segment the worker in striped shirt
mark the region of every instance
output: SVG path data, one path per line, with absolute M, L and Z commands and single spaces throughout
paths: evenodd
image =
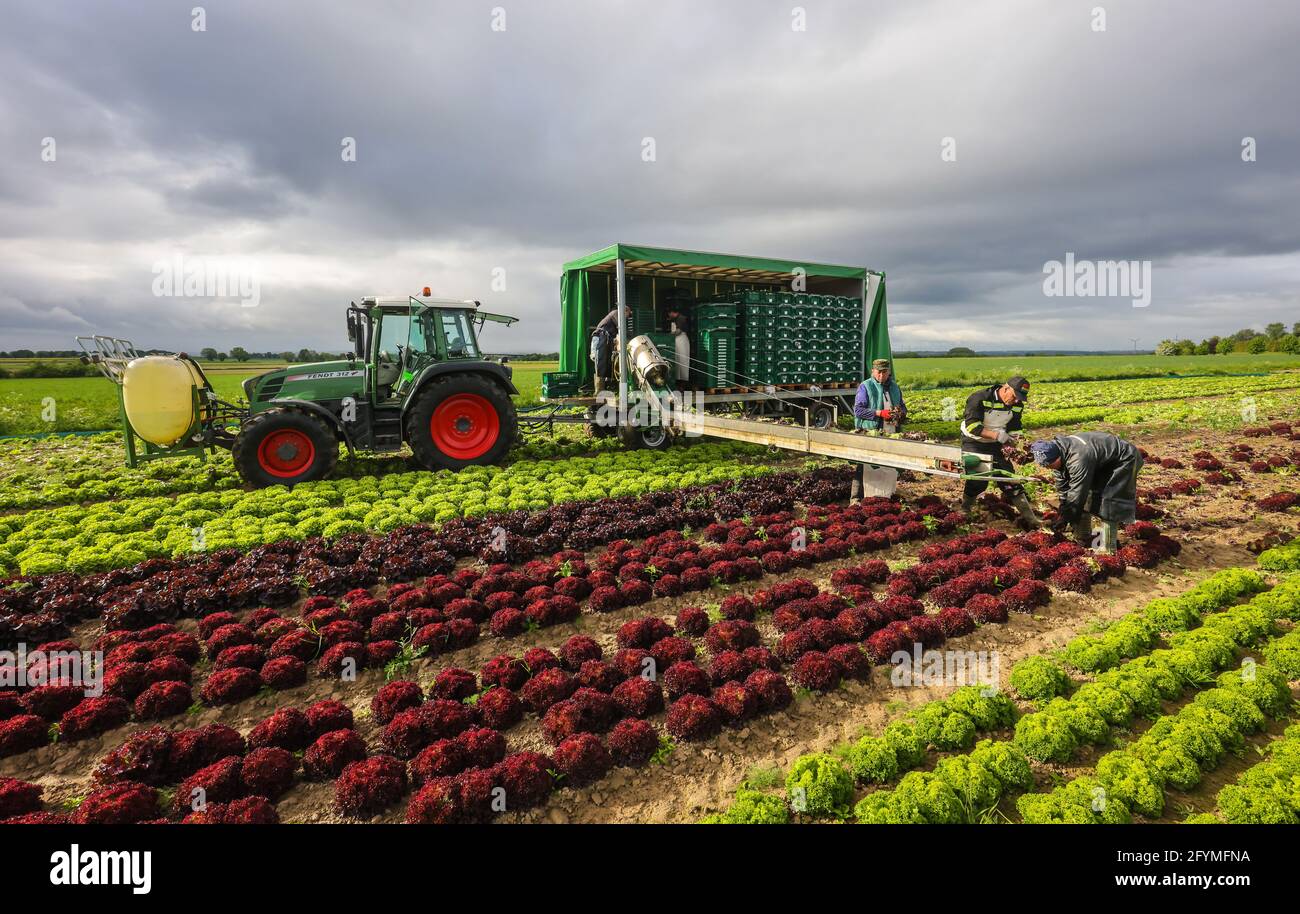
M 976 390 L 967 400 L 961 424 L 961 445 L 963 451 L 976 453 L 990 458 L 994 469 L 1012 473 L 1014 468 L 1003 452 L 1004 447 L 1012 442 L 1012 436 L 1022 430 L 1022 413 L 1029 394 L 1029 383 L 1023 376 L 1014 375 L 1006 383 Z M 1009 481 L 998 484 L 1009 494 L 1022 522 L 1036 528 L 1042 525 L 1020 482 Z M 969 513 L 975 508 L 977 498 L 988 486 L 987 480 L 968 480 L 964 487 L 962 509 Z

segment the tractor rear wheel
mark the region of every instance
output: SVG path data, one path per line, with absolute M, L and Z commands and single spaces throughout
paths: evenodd
M 243 426 L 233 443 L 232 455 L 236 468 L 244 480 L 258 487 L 280 484 L 289 485 L 325 478 L 334 468 L 339 455 L 338 439 L 333 429 L 322 419 L 307 412 L 291 409 L 274 409 L 258 414 Z
M 516 439 L 518 426 L 515 407 L 507 392 L 485 376 L 470 374 L 457 374 L 435 378 L 417 394 L 406 415 L 405 434 L 417 460 L 425 468 L 458 470 L 466 466 L 498 463 Z

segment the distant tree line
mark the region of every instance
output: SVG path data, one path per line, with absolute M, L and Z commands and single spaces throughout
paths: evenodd
M 1252 328 L 1244 328 L 1229 336 L 1212 336 L 1197 343 L 1190 339 L 1174 340 L 1162 340 L 1155 348 L 1156 355 L 1200 355 L 1223 354 L 1235 352 L 1257 354 L 1272 352 L 1300 354 L 1300 322 L 1293 323 L 1290 333 L 1282 321 L 1267 324 L 1262 333 Z

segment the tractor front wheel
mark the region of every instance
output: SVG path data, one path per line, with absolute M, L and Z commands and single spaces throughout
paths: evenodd
M 321 419 L 306 412 L 289 409 L 275 409 L 258 414 L 242 427 L 232 446 L 232 455 L 236 468 L 244 480 L 258 487 L 278 484 L 289 485 L 325 478 L 334 468 L 338 459 L 338 440 L 334 431 Z
M 458 470 L 466 466 L 498 463 L 515 440 L 518 428 L 515 406 L 507 393 L 490 379 L 479 375 L 458 374 L 435 378 L 419 392 L 407 412 L 405 428 L 406 437 L 418 462 L 430 470 L 445 469 Z

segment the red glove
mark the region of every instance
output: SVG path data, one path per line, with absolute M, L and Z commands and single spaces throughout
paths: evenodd
M 877 417 L 884 421 L 890 421 L 892 417 L 891 409 L 882 409 L 877 412 Z

